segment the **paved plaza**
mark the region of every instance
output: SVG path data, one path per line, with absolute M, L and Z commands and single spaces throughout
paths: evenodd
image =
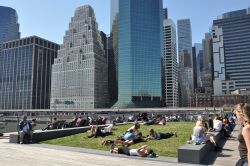
M 160 157 L 155 159 L 123 156 L 124 155 L 110 154 L 109 152 L 97 150 L 93 150 L 80 148 L 67 147 L 51 145 L 38 144 L 22 145 L 9 143 L 8 136 L 6 137 L 1 137 L 0 142 L 0 165 L 13 166 L 25 166 L 29 165 L 34 166 L 62 166 L 66 165 L 83 166 L 83 165 L 90 166 L 128 166 L 133 165 L 140 166 L 158 166 L 187 165 L 189 164 L 177 163 L 177 158 L 164 157 Z M 227 140 L 225 144 L 221 153 L 217 153 L 211 152 L 208 157 L 207 161 L 205 161 L 205 165 L 215 165 L 220 166 L 224 165 L 229 166 L 234 166 L 236 162 L 239 158 L 239 154 L 237 149 L 238 143 L 236 138 L 238 134 L 239 130 L 239 125 L 236 125 L 235 129 L 232 134 L 234 138 Z M 216 155 L 215 161 L 211 161 L 215 158 Z

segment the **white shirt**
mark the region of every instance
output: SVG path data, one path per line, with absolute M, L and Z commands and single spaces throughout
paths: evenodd
M 139 156 L 138 150 L 136 149 L 132 149 L 129 151 L 130 155 L 131 156 Z
M 103 130 L 100 130 L 104 133 L 112 132 L 113 124 L 112 124 L 108 126 L 101 129 Z
M 213 126 L 216 132 L 217 132 L 221 131 L 222 127 L 222 121 L 218 120 L 214 120 L 213 122 Z

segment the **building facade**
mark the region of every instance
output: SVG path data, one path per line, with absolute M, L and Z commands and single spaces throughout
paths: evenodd
M 134 107 L 159 107 L 161 104 L 161 57 L 163 54 L 162 46 L 163 42 L 162 37 L 163 21 L 162 0 L 146 0 L 148 1 L 140 0 L 119 0 L 119 2 L 115 2 L 111 4 L 114 11 L 111 12 L 114 19 L 111 20 L 118 20 L 117 25 L 118 27 L 114 28 L 112 24 L 112 29 L 118 29 L 118 38 L 117 54 L 114 56 L 117 56 L 118 88 L 118 100 L 113 107 L 125 108 Z M 116 10 L 120 14 L 114 14 Z
M 229 92 L 231 93 L 229 94 L 213 95 L 213 105 L 216 107 L 229 107 L 234 108 L 235 105 L 241 103 L 249 103 L 250 101 L 250 91 L 246 89 L 238 89 L 234 91 Z
M 202 87 L 198 88 L 196 88 L 194 93 L 192 94 L 191 101 L 191 106 L 194 107 L 211 107 L 213 106 L 212 101 L 212 96 L 211 91 L 209 94 L 206 89 Z
M 0 6 L 0 40 L 0 44 L 7 41 L 12 40 L 19 39 L 20 37 L 19 27 L 18 20 L 18 16 L 15 10 L 9 7 Z
M 163 98 L 165 102 L 166 107 L 177 107 L 179 102 L 178 95 L 178 73 L 177 62 L 176 33 L 176 27 L 174 23 L 171 19 L 164 19 L 163 23 L 164 29 L 163 33 L 164 39 L 164 48 L 163 65 L 164 85 L 163 83 L 164 90 L 164 94 Z
M 206 33 L 205 37 L 202 41 L 203 47 L 203 65 L 201 75 L 201 87 L 203 87 L 210 91 L 211 94 L 213 91 L 213 57 L 212 39 L 212 37 L 210 33 Z
M 118 18 L 119 12 L 119 0 L 111 0 L 111 19 L 110 17 L 111 22 L 110 36 L 108 40 L 108 68 L 109 82 L 108 89 L 109 87 L 110 103 L 110 107 L 111 107 L 117 102 L 118 98 L 118 31 L 119 25 L 118 27 L 119 20 L 119 16 Z
M 51 106 L 57 108 L 80 108 L 84 109 L 105 108 L 108 104 L 108 87 L 107 60 L 102 40 L 94 12 L 91 6 L 87 5 L 77 8 L 69 24 L 69 28 L 66 32 L 63 43 L 58 52 L 58 56 L 55 60 L 55 64 L 52 66 L 51 101 Z
M 179 83 L 181 94 L 182 95 L 180 99 L 181 99 L 179 105 L 183 107 L 190 106 L 191 104 L 191 96 L 189 96 L 193 93 L 194 89 L 193 65 L 192 43 L 192 39 L 191 26 L 190 19 L 180 19 L 182 20 L 177 20 L 178 36 L 178 45 L 179 65 Z
M 230 91 L 227 94 L 237 89 L 246 89 L 250 88 L 250 46 L 249 42 L 250 34 L 250 8 L 246 9 L 225 13 L 220 16 L 218 16 L 217 20 L 213 20 L 213 31 L 212 29 L 213 37 L 213 44 L 214 78 L 213 82 L 214 90 L 214 95 L 221 95 L 227 91 L 222 88 L 218 88 L 230 83 L 231 85 Z
M 48 109 L 50 105 L 49 98 L 50 100 L 51 71 L 51 67 L 57 55 L 57 50 L 59 49 L 59 45 L 50 41 L 35 36 L 25 38 L 16 40 L 14 40 L 3 43 L 2 54 L 0 58 L 0 109 Z
M 201 87 L 201 73 L 203 66 L 203 55 L 202 44 L 200 43 L 195 43 L 192 51 L 193 55 L 194 57 L 195 55 L 195 59 L 196 61 L 194 63 L 195 68 L 194 69 L 194 89 L 200 87 Z

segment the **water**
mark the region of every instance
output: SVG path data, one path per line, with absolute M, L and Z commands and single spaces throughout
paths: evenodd
M 0 133 L 14 132 L 18 131 L 18 123 L 14 122 L 5 122 L 5 123 L 4 125 L 0 125 Z M 44 128 L 45 126 L 46 128 L 46 124 L 36 124 L 38 125 L 34 128 L 35 130 Z

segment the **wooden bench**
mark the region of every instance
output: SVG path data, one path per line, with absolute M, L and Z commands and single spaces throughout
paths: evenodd
M 192 144 L 186 144 L 182 146 L 178 149 L 178 162 L 189 163 L 196 164 L 200 164 L 205 157 L 209 152 L 211 150 L 214 148 L 212 143 L 209 141 L 205 144 L 196 145 Z M 215 137 L 216 142 L 218 142 L 224 137 L 222 132 L 211 132 Z

